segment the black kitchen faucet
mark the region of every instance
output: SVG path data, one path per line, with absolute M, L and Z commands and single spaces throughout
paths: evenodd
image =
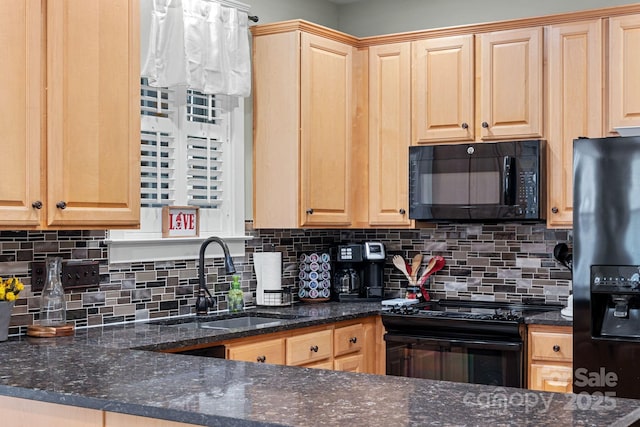
M 227 274 L 232 274 L 236 272 L 227 244 L 220 238 L 213 236 L 205 240 L 200 247 L 199 256 L 199 268 L 198 272 L 199 280 L 199 288 L 195 306 L 196 314 L 201 315 L 207 315 L 209 308 L 215 306 L 215 300 L 207 287 L 204 269 L 205 257 L 204 257 L 206 248 L 210 243 L 215 242 L 220 245 L 224 253 L 224 257 L 225 269 Z

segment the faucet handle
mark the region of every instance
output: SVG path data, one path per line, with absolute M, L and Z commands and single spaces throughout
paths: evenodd
M 204 289 L 201 288 L 198 293 L 196 300 L 195 306 L 196 314 L 201 315 L 207 315 L 210 307 L 211 308 L 215 306 L 216 302 L 214 297 L 206 297 Z

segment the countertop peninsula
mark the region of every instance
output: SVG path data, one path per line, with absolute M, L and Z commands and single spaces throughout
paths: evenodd
M 74 337 L 38 339 L 25 337 L 0 344 L 3 362 L 0 366 L 0 394 L 10 396 L 202 425 L 256 426 L 277 425 L 300 426 L 330 426 L 507 425 L 629 425 L 640 418 L 640 401 L 629 399 L 600 399 L 577 395 L 539 392 L 529 390 L 302 368 L 241 362 L 151 351 L 174 347 L 181 342 L 211 342 L 250 333 L 244 330 L 234 333 L 197 329 L 185 329 L 146 323 L 79 329 Z M 359 304 L 329 303 L 280 309 L 303 316 L 271 330 L 344 320 L 379 314 L 379 304 Z

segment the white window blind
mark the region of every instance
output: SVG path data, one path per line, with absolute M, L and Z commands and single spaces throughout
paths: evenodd
M 185 250 L 186 239 L 180 239 L 181 245 L 170 239 L 162 239 L 162 206 L 199 206 L 200 224 L 200 240 L 211 235 L 222 237 L 232 236 L 238 239 L 237 250 L 244 250 L 244 112 L 242 99 L 223 95 L 208 95 L 179 86 L 171 88 L 158 88 L 149 86 L 146 78 L 142 78 L 140 95 L 141 131 L 140 151 L 141 171 L 140 189 L 141 205 L 141 225 L 139 230 L 113 230 L 109 231 L 110 257 L 113 262 L 150 259 L 181 259 L 190 254 L 193 248 Z M 132 252 L 139 252 L 142 241 L 154 241 L 145 253 L 132 255 L 120 252 L 112 256 L 112 248 L 127 247 L 127 242 L 136 242 Z M 168 246 L 176 249 L 175 257 L 169 253 Z
M 146 208 L 185 204 L 206 209 L 220 209 L 224 201 L 224 187 L 222 179 L 225 166 L 225 157 L 224 148 L 228 133 L 224 110 L 223 96 L 209 95 L 186 89 L 183 95 L 179 89 L 155 88 L 148 85 L 144 77 L 141 81 L 141 170 L 141 205 Z M 184 114 L 180 114 L 180 98 L 184 99 Z
M 159 207 L 167 205 L 172 205 L 174 202 L 174 151 L 174 140 L 170 135 L 165 132 L 145 130 L 141 132 L 141 207 Z
M 187 140 L 187 160 L 188 164 L 187 177 L 187 192 L 189 204 L 203 208 L 218 208 L 222 200 L 222 173 L 223 165 L 221 145 L 216 139 L 210 138 L 189 137 Z

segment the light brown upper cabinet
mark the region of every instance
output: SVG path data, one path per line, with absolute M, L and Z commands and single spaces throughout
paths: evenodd
M 479 83 L 476 116 L 476 133 L 480 140 L 538 138 L 542 136 L 543 126 L 543 29 L 537 27 L 478 34 L 476 44 L 478 57 L 477 62 L 476 76 Z
M 413 108 L 413 144 L 422 144 L 434 142 L 540 138 L 543 131 L 543 29 L 538 27 L 500 31 L 478 34 L 426 39 L 413 42 L 412 104 Z
M 421 40 L 412 43 L 412 71 L 413 141 L 418 144 L 423 143 L 450 141 L 469 141 L 474 139 L 474 52 L 473 35 L 446 37 Z
M 253 43 L 254 90 L 254 228 L 294 228 L 306 226 L 348 226 L 352 223 L 351 208 L 351 175 L 353 118 L 352 87 L 353 47 L 346 43 L 297 30 L 260 35 L 254 34 Z
M 573 140 L 581 136 L 588 137 L 601 137 L 603 132 L 603 101 L 602 97 L 603 75 L 603 49 L 601 20 L 554 25 L 546 28 L 548 52 L 547 59 L 548 100 L 547 111 L 548 132 L 547 143 L 548 149 L 547 170 L 548 184 L 547 223 L 549 227 L 571 228 L 572 224 L 573 206 Z
M 6 91 L 0 100 L 0 111 L 4 121 L 0 127 L 0 143 L 6 167 L 11 166 L 0 181 L 0 227 L 14 229 L 109 228 L 138 226 L 140 213 L 139 56 L 139 13 L 137 0 L 89 1 L 65 1 L 15 0 L 5 7 L 0 22 L 0 48 L 5 56 L 4 72 L 0 78 L 0 84 Z
M 408 148 L 410 144 L 411 120 L 411 83 L 410 79 L 411 53 L 410 42 L 369 47 L 369 225 L 409 226 L 413 222 L 408 219 Z
M 608 131 L 613 132 L 615 127 L 640 126 L 640 14 L 612 17 L 609 22 L 609 91 L 609 122 Z
M 17 228 L 24 226 L 34 228 L 40 225 L 42 211 L 31 206 L 41 200 L 43 193 L 40 182 L 41 170 L 41 145 L 43 141 L 41 121 L 43 120 L 44 88 L 41 6 L 40 0 L 15 0 L 4 4 L 3 11 L 0 15 L 0 50 L 3 54 L 3 71 L 0 75 L 0 85 L 2 92 L 0 99 L 0 150 L 2 154 L 2 177 L 0 181 L 0 226 L 10 226 Z

